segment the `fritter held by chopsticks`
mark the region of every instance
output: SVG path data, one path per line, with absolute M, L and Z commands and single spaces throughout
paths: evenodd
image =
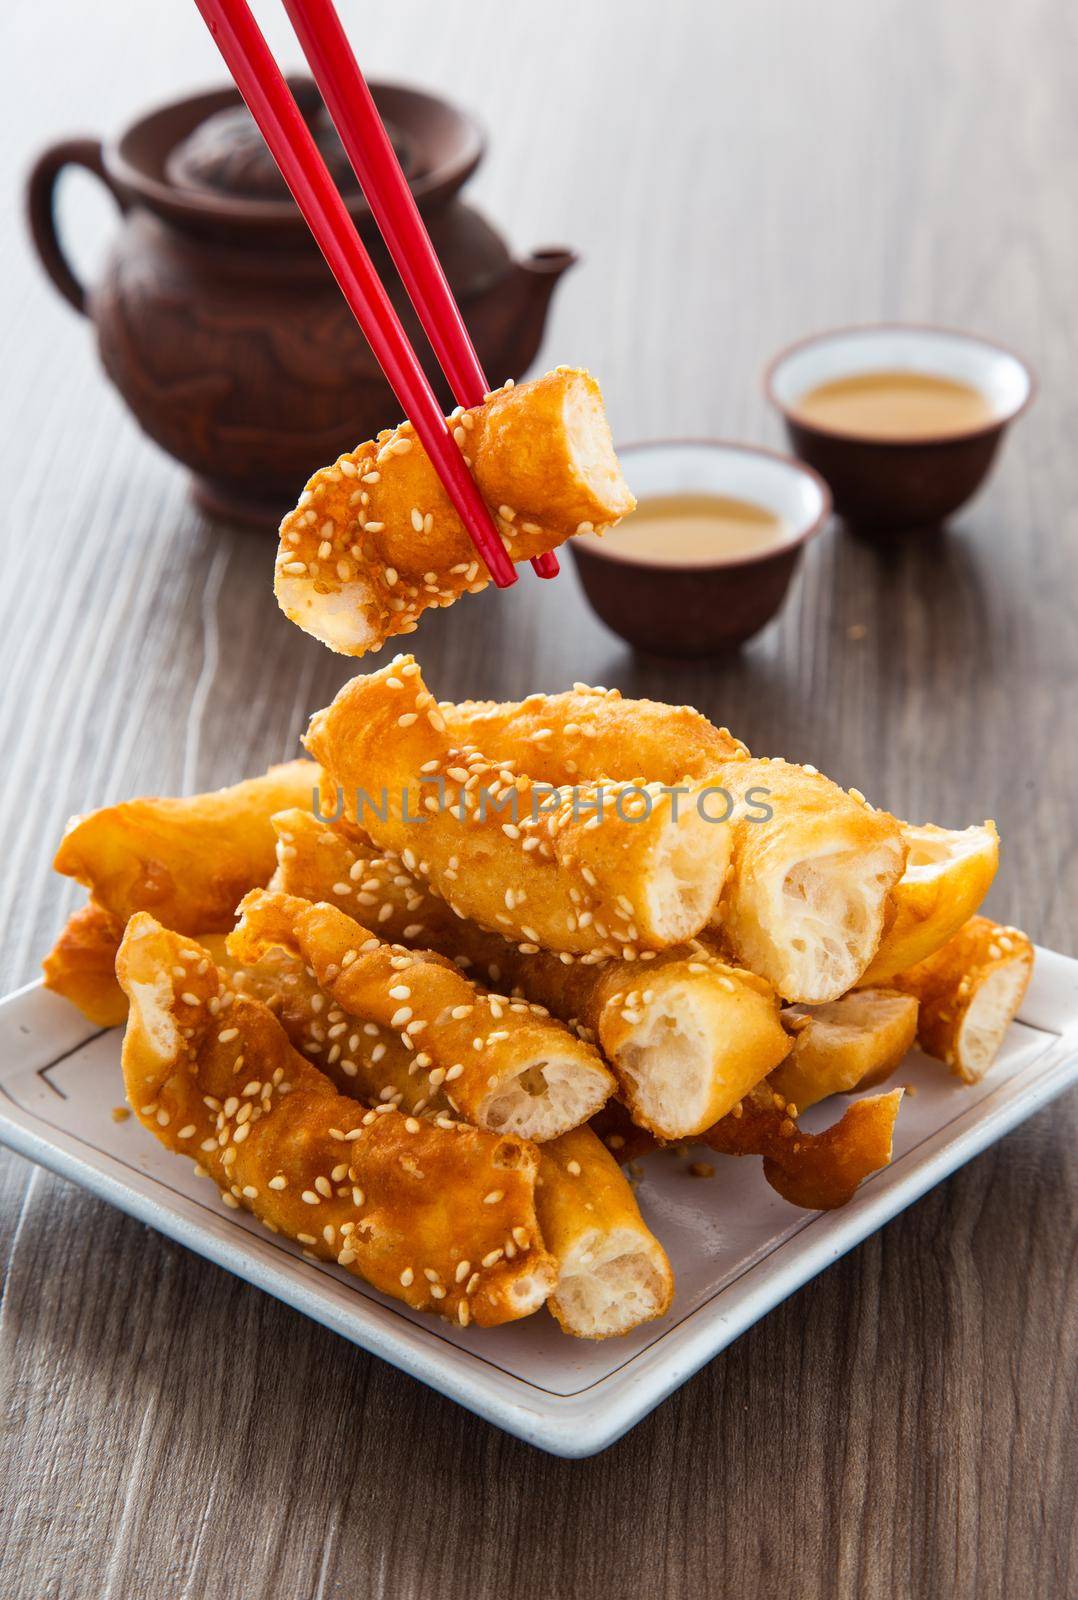
M 195 1157 L 234 1207 L 248 1209 L 267 1225 L 415 1308 L 433 1311 L 460 1324 L 496 1325 L 530 1314 L 546 1301 L 556 1281 L 556 1263 L 542 1245 L 533 1199 L 539 1154 L 531 1143 L 462 1126 L 440 1127 L 386 1107 L 377 1112 L 339 1094 L 327 1078 L 294 1050 L 276 1018 L 260 1001 L 234 991 L 200 945 L 164 930 L 151 916 L 139 913 L 128 925 L 118 959 L 118 976 L 131 1004 L 122 1063 L 128 1098 L 144 1124 L 168 1147 Z
M 490 580 L 411 423 L 405 423 L 320 469 L 309 481 L 295 510 L 282 523 L 275 579 L 277 601 L 290 620 L 340 653 L 357 656 L 380 647 L 388 637 L 413 631 L 425 609 L 450 605 L 465 592 L 477 592 Z M 560 546 L 571 535 L 611 526 L 635 507 L 615 457 L 598 384 L 585 372 L 563 367 L 536 380 L 496 391 L 481 405 L 446 419 L 515 563 Z

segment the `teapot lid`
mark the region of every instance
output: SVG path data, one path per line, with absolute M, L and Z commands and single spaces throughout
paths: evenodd
M 288 189 L 249 109 L 243 104 L 215 111 L 176 144 L 165 161 L 165 175 L 177 188 L 255 200 L 288 201 Z M 346 199 L 362 199 L 362 191 L 334 125 L 309 80 L 291 85 L 301 112 L 339 192 Z M 386 118 L 386 130 L 409 184 L 421 174 L 415 142 L 392 121 Z
M 305 234 L 306 226 L 237 90 L 231 86 L 161 105 L 140 118 L 103 151 L 110 179 L 131 204 L 144 204 L 164 219 L 189 230 L 234 235 L 237 228 L 267 237 Z M 403 85 L 372 82 L 371 91 L 421 211 L 428 212 L 451 198 L 476 168 L 483 154 L 484 138 L 472 117 L 437 96 Z M 368 225 L 373 221 L 360 187 L 311 78 L 289 78 L 289 84 L 356 224 Z

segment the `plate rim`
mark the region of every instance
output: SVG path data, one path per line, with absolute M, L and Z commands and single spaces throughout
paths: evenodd
M 436 1330 L 416 1324 L 373 1299 L 361 1283 L 346 1285 L 315 1262 L 315 1275 L 298 1275 L 296 1257 L 255 1232 L 238 1231 L 230 1218 L 171 1188 L 166 1203 L 125 1177 L 118 1157 L 51 1125 L 17 1103 L 4 1088 L 0 1063 L 0 1143 L 83 1188 L 279 1300 L 534 1447 L 572 1460 L 607 1449 L 758 1320 L 956 1170 L 1064 1091 L 1078 1076 L 1078 960 L 1037 947 L 1033 986 L 1016 1019 L 1050 1040 L 1022 1070 L 867 1181 L 852 1201 L 838 1212 L 819 1213 L 614 1370 L 567 1396 L 549 1392 L 459 1346 L 431 1338 Z M 46 994 L 68 1043 L 37 1070 L 44 1072 L 109 1029 L 97 1028 L 37 980 L 0 999 L 0 1017 L 10 1022 L 20 1009 Z M 145 1174 L 144 1183 L 161 1190 L 160 1180 Z

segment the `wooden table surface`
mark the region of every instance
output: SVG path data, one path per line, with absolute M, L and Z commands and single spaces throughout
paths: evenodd
M 485 595 L 424 623 L 415 645 L 438 695 L 513 695 L 583 679 L 694 704 L 734 726 L 755 749 L 810 761 L 902 815 L 954 825 L 995 815 L 1006 847 L 989 908 L 1046 944 L 1078 954 L 1075 557 L 1078 552 L 1078 248 L 1075 12 L 1061 0 L 931 0 L 642 5 L 638 0 L 373 8 L 345 7 L 369 71 L 448 90 L 486 120 L 492 147 L 472 192 L 520 249 L 565 240 L 585 256 L 559 292 L 544 354 L 597 372 L 619 437 L 695 433 L 779 443 L 758 384 L 768 354 L 806 330 L 881 317 L 943 322 L 992 334 L 1032 359 L 1042 386 L 987 491 L 946 534 L 879 553 L 830 528 L 813 546 L 782 617 L 733 663 L 679 666 L 636 660 L 591 617 L 573 576 Z M 0 1158 L 4 1431 L 0 1593 L 8 1600 L 561 1596 L 1063 1596 L 1076 1593 L 1074 1348 L 1075 1098 L 1018 1129 L 774 1312 L 611 1450 L 580 1464 L 546 1458 L 52 1175 L 6 1153 Z M 77 895 L 48 871 L 67 814 L 135 794 L 217 787 L 280 758 L 352 669 L 286 623 L 271 599 L 269 542 L 204 524 L 188 504 L 183 474 L 138 433 L 98 370 L 90 331 L 54 296 L 29 258 L 16 193 L 35 148 L 65 132 L 116 132 L 139 107 L 222 75 L 194 7 L 63 7 L 55 0 L 7 6 L 3 370 L 0 433 L 8 511 L 3 524 L 3 989 L 27 982 Z M 108 201 L 74 178 L 63 206 L 80 258 L 91 263 L 113 226 Z M 276 7 L 264 6 L 275 42 L 289 37 Z

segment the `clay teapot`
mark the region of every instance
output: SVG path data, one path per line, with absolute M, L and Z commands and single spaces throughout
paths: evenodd
M 58 143 L 41 155 L 28 180 L 30 226 L 41 261 L 60 294 L 94 322 L 103 365 L 147 434 L 192 471 L 194 497 L 208 513 L 274 528 L 314 469 L 400 419 L 400 409 L 235 90 L 229 88 L 168 104 L 135 122 L 113 145 L 82 138 Z M 538 351 L 554 286 L 576 257 L 568 249 L 543 249 L 515 262 L 500 236 L 458 194 L 484 154 L 483 138 L 471 118 L 436 97 L 400 85 L 371 85 L 490 382 L 520 377 Z M 99 283 L 88 290 L 76 278 L 59 241 L 53 202 L 59 174 L 70 164 L 87 168 L 105 183 L 124 217 Z M 291 85 L 445 410 L 454 405 L 311 81 L 297 79 Z

